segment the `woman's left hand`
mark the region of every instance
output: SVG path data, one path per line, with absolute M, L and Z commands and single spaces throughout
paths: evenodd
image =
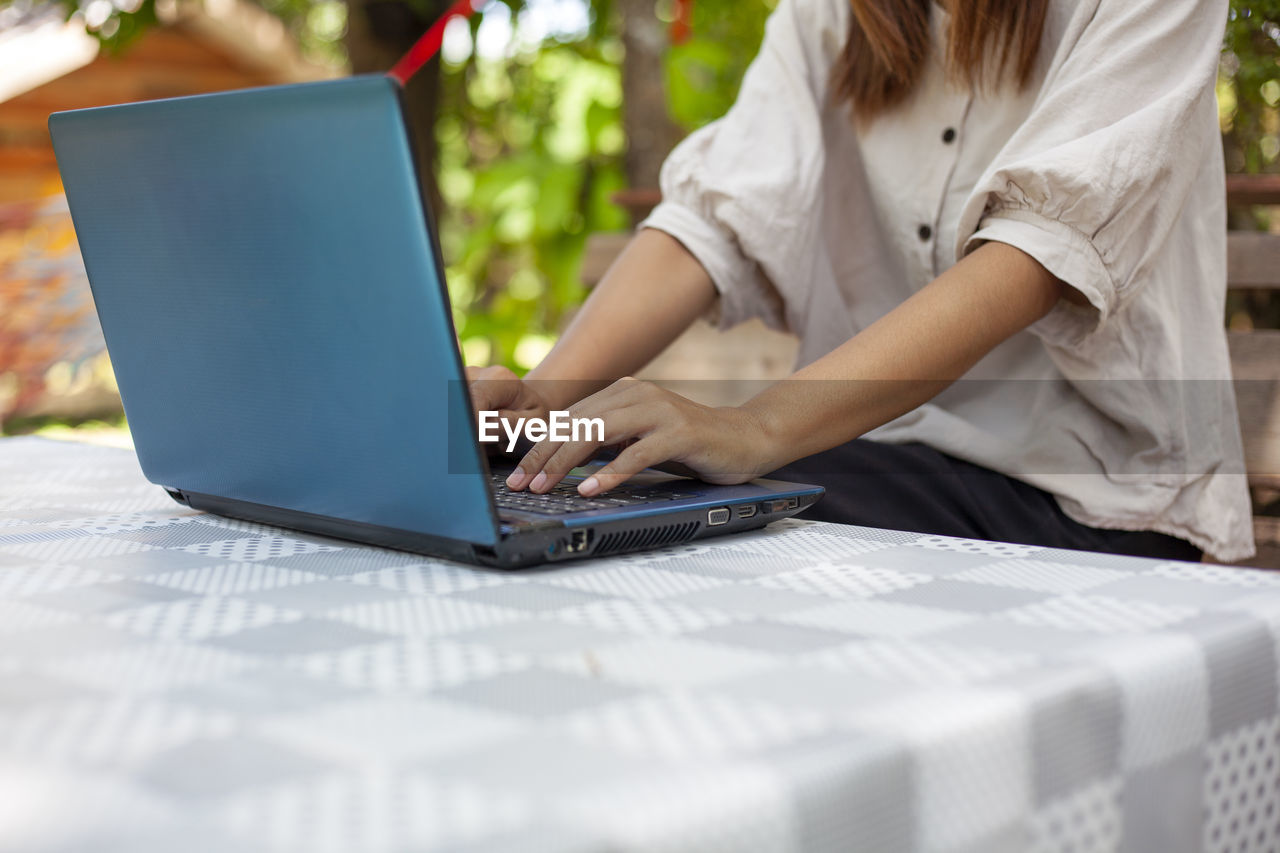
M 600 418 L 604 424 L 604 440 L 558 442 L 545 440 L 532 447 L 507 480 L 509 488 L 547 493 L 575 467 L 593 459 L 601 447 L 624 446 L 618 456 L 579 485 L 579 494 L 593 496 L 612 489 L 644 469 L 666 462 L 678 462 L 704 481 L 720 484 L 743 483 L 769 470 L 768 443 L 759 420 L 742 408 L 705 406 L 644 381 L 625 377 L 568 409 L 570 418 Z

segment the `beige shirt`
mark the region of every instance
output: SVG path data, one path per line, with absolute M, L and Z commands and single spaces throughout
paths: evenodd
M 1227 4 L 1218 0 L 1051 0 L 1036 68 L 1029 86 L 974 93 L 948 82 L 941 61 L 948 15 L 935 5 L 933 61 L 908 103 L 860 128 L 830 95 L 829 71 L 847 36 L 849 0 L 781 0 L 735 105 L 724 118 L 692 134 L 671 154 L 662 172 L 663 202 L 643 224 L 675 236 L 702 262 L 719 290 L 719 322 L 726 327 L 754 315 L 800 336 L 800 366 L 827 354 L 911 295 L 985 240 L 1019 247 L 1088 298 L 1089 308 L 1061 302 L 1048 316 L 1001 344 L 959 381 L 927 404 L 868 434 L 887 443 L 917 441 L 1048 490 L 1070 517 L 1094 527 L 1153 530 L 1181 537 L 1226 561 L 1253 553 L 1250 512 L 1224 329 L 1225 267 L 1224 177 L 1213 86 Z

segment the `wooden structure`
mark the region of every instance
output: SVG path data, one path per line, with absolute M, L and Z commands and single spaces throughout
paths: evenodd
M 1280 330 L 1229 331 L 1228 339 L 1244 444 L 1246 470 L 1256 506 L 1263 512 L 1253 520 L 1259 554 L 1244 565 L 1280 569 L 1280 515 L 1272 514 L 1280 508 Z M 731 405 L 751 397 L 762 385 L 788 376 L 796 350 L 795 340 L 753 321 L 721 334 L 700 321 L 643 371 L 640 376 L 652 379 L 681 378 L 673 387 L 706 404 Z M 1228 289 L 1232 291 L 1280 291 L 1280 233 L 1228 232 Z M 1280 205 L 1280 176 L 1228 176 L 1228 205 Z M 588 285 L 597 283 L 629 240 L 630 233 L 595 234 L 588 240 L 581 276 Z M 657 190 L 630 190 L 616 201 L 631 209 L 637 221 L 660 200 Z M 713 378 L 738 382 L 699 383 L 695 380 Z
M 1246 467 L 1256 506 L 1263 511 L 1253 519 L 1258 555 L 1244 565 L 1280 568 L 1280 503 L 1280 329 L 1256 329 L 1248 331 L 1230 331 L 1228 337 L 1244 446 Z M 1239 291 L 1271 291 L 1280 296 L 1280 233 L 1230 232 L 1228 236 L 1228 289 Z M 1229 176 L 1228 204 L 1249 205 L 1261 204 L 1280 205 L 1280 176 Z
M 257 6 L 238 0 L 209 0 L 205 2 L 158 2 L 165 19 L 120 56 L 108 56 L 99 50 L 96 40 L 86 34 L 82 21 L 63 22 L 57 8 L 39 8 L 0 34 L 0 205 L 25 202 L 61 191 L 47 128 L 48 115 L 55 111 L 280 83 L 319 79 L 338 72 L 302 59 L 280 21 Z
M 120 56 L 105 56 L 80 20 L 64 21 L 61 11 L 51 5 L 0 9 L 0 404 L 0 418 L 31 416 L 86 417 L 119 411 L 119 401 L 92 306 L 47 128 L 48 115 L 54 111 L 323 78 L 340 72 L 303 60 L 278 18 L 243 0 L 159 0 L 156 5 L 161 21 Z

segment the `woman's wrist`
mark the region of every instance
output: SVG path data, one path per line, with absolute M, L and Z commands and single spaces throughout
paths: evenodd
M 858 437 L 879 424 L 866 416 L 877 409 L 877 401 L 866 397 L 866 390 L 888 391 L 892 382 L 854 383 L 793 379 L 774 384 L 739 407 L 752 426 L 749 431 L 757 448 L 755 454 L 764 466 L 761 473 L 768 473 L 810 455 L 818 453 Z M 847 396 L 833 408 L 833 398 L 839 390 L 848 393 L 849 387 L 861 387 L 862 396 Z
M 775 414 L 767 404 L 762 404 L 755 398 L 743 404 L 730 409 L 739 426 L 735 433 L 743 443 L 744 458 L 750 460 L 752 467 L 751 478 L 762 476 L 780 468 L 797 458 L 787 451 L 791 444 L 780 431 Z
M 551 411 L 567 410 L 576 403 L 595 392 L 608 383 L 594 380 L 564 378 L 551 369 L 545 369 L 541 365 L 525 376 L 525 381 Z

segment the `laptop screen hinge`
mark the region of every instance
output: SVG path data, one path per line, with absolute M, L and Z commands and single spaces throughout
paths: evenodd
M 176 502 L 185 506 L 191 505 L 188 498 L 181 490 L 166 486 L 162 486 L 166 493 Z

